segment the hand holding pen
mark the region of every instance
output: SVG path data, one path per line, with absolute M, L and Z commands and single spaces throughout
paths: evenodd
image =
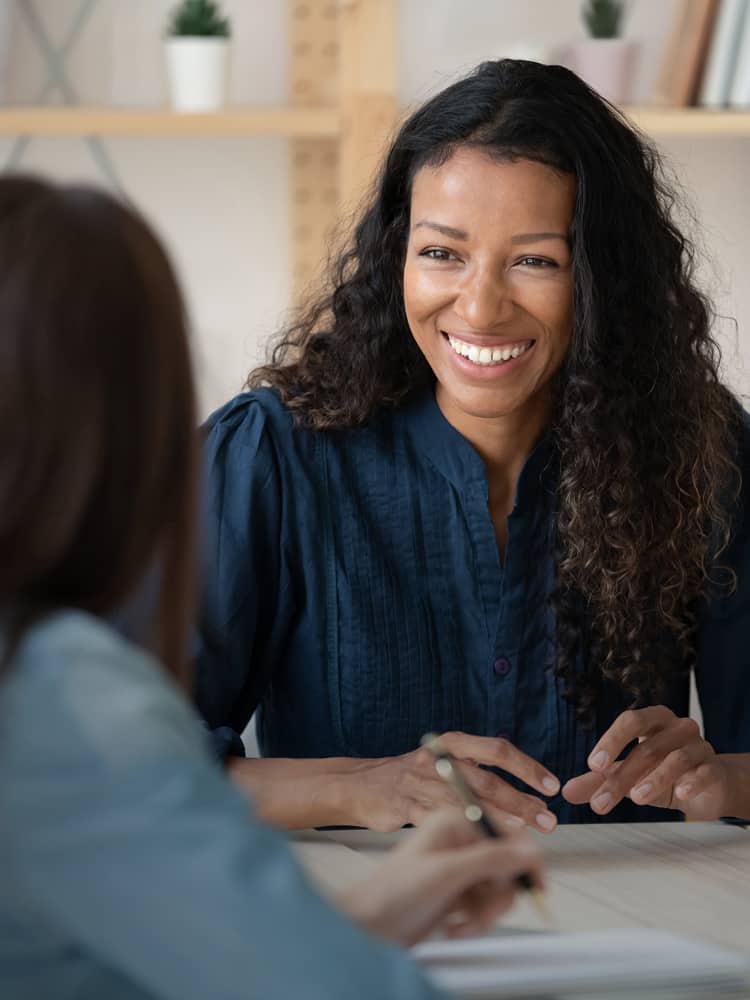
M 478 801 L 493 823 L 520 828 L 526 826 L 547 835 L 555 829 L 558 821 L 545 800 L 559 792 L 561 783 L 548 769 L 502 737 L 488 737 L 453 731 L 439 734 L 440 742 L 456 762 Z M 337 794 L 337 801 L 346 800 L 348 815 L 336 820 L 385 832 L 401 829 L 405 825 L 420 826 L 428 816 L 441 807 L 455 802 L 451 790 L 436 774 L 433 757 L 425 747 L 421 746 L 397 756 L 358 761 L 356 768 L 341 778 L 345 795 Z M 520 779 L 529 790 L 514 787 L 503 775 Z
M 465 817 L 472 823 L 476 823 L 486 836 L 492 839 L 500 839 L 503 835 L 498 828 L 493 825 L 476 799 L 452 757 L 437 735 L 433 734 L 425 734 L 420 743 L 431 752 L 435 759 L 435 768 L 439 776 L 452 787 L 462 804 Z M 529 892 L 541 919 L 548 924 L 552 922 L 551 915 L 541 890 L 529 872 L 521 872 L 516 880 L 519 887 Z
M 372 933 L 403 946 L 412 945 L 435 933 L 451 937 L 468 937 L 486 932 L 510 909 L 518 893 L 517 878 L 520 873 L 532 872 L 534 884 L 542 884 L 543 866 L 539 850 L 530 837 L 519 834 L 500 840 L 483 836 L 476 824 L 468 823 L 455 807 L 442 807 L 432 812 L 419 827 L 409 832 L 362 881 L 351 884 L 336 896 L 337 903 L 355 920 Z

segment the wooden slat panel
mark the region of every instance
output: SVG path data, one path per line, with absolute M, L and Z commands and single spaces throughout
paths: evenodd
M 396 95 L 396 0 L 341 0 L 339 34 L 340 63 L 339 68 L 339 103 L 342 118 L 341 155 L 339 170 L 340 202 L 345 211 L 354 208 L 370 185 L 385 147 L 392 133 L 397 118 Z
M 335 219 L 339 197 L 338 186 L 339 152 L 336 139 L 314 138 L 298 138 L 291 143 L 290 184 L 290 211 L 292 262 L 292 300 L 297 305 L 304 296 L 305 291 L 318 279 L 325 262 L 328 236 Z M 289 0 L 289 92 L 292 105 L 301 108 L 324 105 L 335 107 L 337 94 L 338 50 L 337 22 L 339 5 L 333 0 Z

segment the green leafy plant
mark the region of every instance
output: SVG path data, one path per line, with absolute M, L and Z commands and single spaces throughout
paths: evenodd
M 218 4 L 209 0 L 184 0 L 172 11 L 167 31 L 168 36 L 197 37 L 230 37 L 230 23 L 228 18 L 222 16 Z
M 614 38 L 619 36 L 624 7 L 624 0 L 587 0 L 583 7 L 582 16 L 590 35 L 594 38 Z

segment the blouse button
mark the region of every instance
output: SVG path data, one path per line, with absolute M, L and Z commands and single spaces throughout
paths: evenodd
M 509 674 L 512 668 L 510 661 L 505 657 L 499 657 L 494 663 L 494 672 L 499 677 L 504 677 Z

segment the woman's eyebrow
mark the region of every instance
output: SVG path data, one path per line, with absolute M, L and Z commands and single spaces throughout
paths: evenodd
M 421 228 L 429 228 L 437 231 L 450 238 L 464 241 L 468 239 L 468 233 L 462 230 L 436 222 L 428 220 L 421 220 L 412 226 L 412 231 Z
M 432 229 L 452 239 L 463 241 L 469 240 L 469 235 L 466 231 L 431 220 L 423 219 L 414 224 L 412 231 L 422 228 Z M 569 246 L 569 237 L 566 233 L 550 232 L 537 232 L 533 233 L 516 234 L 510 239 L 513 245 L 556 239 L 561 240 Z
M 563 233 L 549 232 L 540 232 L 536 233 L 515 234 L 511 239 L 511 244 L 518 244 L 530 242 L 535 242 L 545 240 L 558 239 L 564 241 L 567 245 L 569 242 L 569 236 Z

